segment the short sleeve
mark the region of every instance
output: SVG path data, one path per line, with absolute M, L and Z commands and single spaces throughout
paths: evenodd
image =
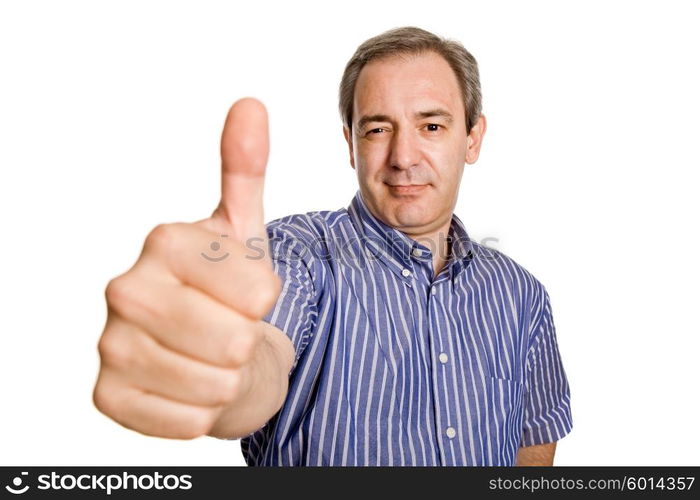
M 572 427 L 569 384 L 565 373 L 557 343 L 556 333 L 549 296 L 542 287 L 539 308 L 540 315 L 532 333 L 533 337 L 527 356 L 524 401 L 524 413 L 523 432 L 521 446 L 528 446 L 555 442 L 569 433 Z
M 282 284 L 281 292 L 275 304 L 262 320 L 277 327 L 285 333 L 291 340 L 296 354 L 290 374 L 294 369 L 315 331 L 318 315 L 318 301 L 319 295 L 314 278 L 314 258 L 305 242 L 295 235 L 293 231 L 275 225 L 268 227 L 268 236 L 274 271 L 280 277 Z

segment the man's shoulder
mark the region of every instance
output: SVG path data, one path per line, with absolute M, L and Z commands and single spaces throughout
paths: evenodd
M 331 241 L 335 241 L 340 234 L 347 233 L 347 228 L 351 226 L 350 217 L 346 208 L 341 208 L 336 210 L 321 210 L 287 215 L 270 221 L 266 225 L 268 235 L 271 245 L 278 247 L 304 247 L 318 250 L 327 246 Z
M 534 327 L 549 308 L 549 294 L 543 283 L 526 267 L 502 251 L 472 241 L 473 263 L 477 263 L 477 267 L 472 274 L 483 286 L 490 287 L 500 291 L 501 297 L 508 297 L 521 307 L 529 309 L 529 331 L 534 331 Z
M 349 215 L 346 208 L 341 208 L 337 210 L 322 210 L 286 215 L 265 223 L 269 233 L 276 231 L 288 231 L 302 235 L 307 234 L 322 235 Z
M 511 289 L 527 289 L 531 290 L 534 296 L 542 296 L 546 291 L 542 282 L 527 268 L 512 257 L 501 250 L 473 241 L 471 241 L 471 251 L 474 256 L 473 260 L 484 270 L 489 274 L 498 278 L 501 282 L 505 281 L 509 284 Z

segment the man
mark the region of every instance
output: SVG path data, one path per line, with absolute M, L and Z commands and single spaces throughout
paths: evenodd
M 388 31 L 363 43 L 348 63 L 340 87 L 340 108 L 352 166 L 358 174 L 359 189 L 347 209 L 292 215 L 263 225 L 262 194 L 268 151 L 267 118 L 263 105 L 254 99 L 242 99 L 229 110 L 222 137 L 222 199 L 212 217 L 197 222 L 160 225 L 150 233 L 135 267 L 111 281 L 106 290 L 109 314 L 99 346 L 102 363 L 94 394 L 95 406 L 122 425 L 146 434 L 175 438 L 191 438 L 202 435 L 241 440 L 241 448 L 249 465 L 552 465 L 556 442 L 571 430 L 569 388 L 559 354 L 549 297 L 542 284 L 509 257 L 471 241 L 461 220 L 453 214 L 464 164 L 477 161 L 485 130 L 476 60 L 460 45 L 414 27 Z

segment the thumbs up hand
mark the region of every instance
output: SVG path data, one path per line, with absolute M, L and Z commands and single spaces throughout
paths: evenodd
M 140 257 L 131 269 L 110 281 L 106 289 L 108 312 L 106 324 L 98 345 L 101 367 L 92 397 L 99 410 L 126 427 L 150 435 L 175 438 L 191 438 L 211 433 L 217 428 L 243 435 L 259 428 L 280 408 L 286 394 L 288 372 L 295 352 L 284 332 L 260 320 L 275 304 L 281 289 L 279 278 L 273 272 L 263 214 L 263 187 L 269 148 L 267 113 L 261 102 L 251 98 L 238 100 L 229 110 L 221 138 L 221 199 L 211 217 L 192 223 L 160 224 L 147 237 Z M 250 248 L 264 248 L 262 258 Z

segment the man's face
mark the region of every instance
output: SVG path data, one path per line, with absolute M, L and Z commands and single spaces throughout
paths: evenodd
M 361 71 L 355 87 L 352 134 L 343 129 L 350 148 L 351 163 L 357 172 L 361 193 L 372 213 L 389 225 L 411 235 L 429 234 L 448 224 L 455 206 L 465 162 L 473 163 L 478 155 L 480 138 L 467 137 L 464 107 L 456 77 L 446 60 L 434 52 L 371 61 Z

